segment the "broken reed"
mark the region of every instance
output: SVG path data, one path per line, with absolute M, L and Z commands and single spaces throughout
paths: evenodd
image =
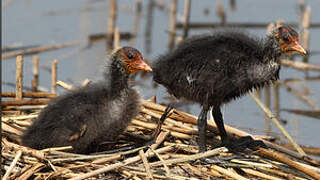
M 39 79 L 39 57 L 40 56 L 36 55 L 34 56 L 33 57 L 33 78 L 31 84 L 32 90 L 33 92 L 37 92 L 38 91 Z

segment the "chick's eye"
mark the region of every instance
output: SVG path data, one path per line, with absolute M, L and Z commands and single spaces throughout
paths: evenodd
M 133 59 L 135 57 L 131 54 L 127 54 L 127 56 L 129 59 Z
M 289 42 L 289 37 L 288 36 L 284 36 L 282 39 L 286 42 Z

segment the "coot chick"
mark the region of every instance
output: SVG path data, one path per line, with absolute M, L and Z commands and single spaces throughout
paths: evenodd
M 117 50 L 111 55 L 109 68 L 104 72 L 104 81 L 90 85 L 68 93 L 53 100 L 47 107 L 43 109 L 38 117 L 22 136 L 22 144 L 36 149 L 42 149 L 51 147 L 68 146 L 72 145 L 74 153 L 86 153 L 95 152 L 99 144 L 103 142 L 114 142 L 120 134 L 124 131 L 131 119 L 138 114 L 139 104 L 139 94 L 129 85 L 129 76 L 139 71 L 152 71 L 150 67 L 143 60 L 143 58 L 139 51 L 131 47 L 124 47 Z
M 199 140 L 200 151 L 206 151 L 206 140 L 205 133 L 207 124 L 206 120 L 208 110 L 212 107 L 212 114 L 217 125 L 223 146 L 232 147 L 232 144 L 228 137 L 224 127 L 223 118 L 221 113 L 220 106 L 244 95 L 249 91 L 271 83 L 279 78 L 280 62 L 280 57 L 283 53 L 296 52 L 306 54 L 306 51 L 299 45 L 297 32 L 288 26 L 283 26 L 274 29 L 265 39 L 260 39 L 252 36 L 244 32 L 240 32 L 236 30 L 230 30 L 209 35 L 202 35 L 193 37 L 184 41 L 175 49 L 171 52 L 158 58 L 153 67 L 153 73 L 154 81 L 166 87 L 168 92 L 178 98 L 184 98 L 201 104 L 202 108 L 201 112 L 198 118 Z

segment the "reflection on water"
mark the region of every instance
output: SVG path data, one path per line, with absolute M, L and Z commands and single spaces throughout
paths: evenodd
M 23 46 L 29 46 L 47 45 L 81 40 L 85 42 L 79 46 L 39 53 L 40 68 L 39 85 L 50 90 L 50 68 L 52 59 L 58 59 L 58 80 L 60 80 L 78 85 L 87 78 L 96 81 L 102 78 L 101 74 L 107 63 L 105 39 L 93 43 L 89 46 L 88 36 L 106 32 L 108 24 L 109 10 L 109 1 L 70 0 L 66 1 L 32 0 L 34 1 L 12 1 L 3 8 L 3 14 L 4 24 L 2 34 L 2 46 L 10 46 L 16 44 Z M 267 92 L 268 96 L 262 91 L 261 100 L 267 100 L 266 104 L 273 110 L 274 114 L 287 123 L 285 127 L 299 143 L 309 145 L 320 146 L 319 142 L 316 137 L 320 122 L 314 119 L 289 113 L 278 109 L 294 109 L 296 114 L 298 114 L 296 110 L 311 110 L 317 108 L 320 98 L 319 72 L 311 71 L 307 73 L 290 68 L 282 68 L 280 85 L 271 87 Z M 121 33 L 133 32 L 136 36 L 135 40 L 128 41 L 124 40 L 119 43 L 122 45 L 133 45 L 143 53 L 145 58 L 151 61 L 168 50 L 170 31 L 169 32 L 170 0 L 131 1 L 123 0 L 118 3 L 118 11 L 115 26 L 119 28 Z M 287 22 L 299 22 L 299 12 L 305 8 L 294 1 L 287 0 L 283 1 L 276 0 L 253 2 L 249 0 L 235 1 L 217 1 L 205 0 L 203 1 L 192 1 L 190 22 L 219 23 L 223 17 L 225 22 L 250 23 L 269 23 L 281 19 Z M 226 123 L 245 130 L 249 128 L 255 133 L 265 132 L 266 128 L 279 135 L 279 131 L 271 124 L 265 124 L 263 113 L 248 95 L 225 106 L 223 112 Z M 169 102 L 173 99 L 167 96 L 166 90 L 161 86 L 155 86 L 149 74 L 138 74 L 136 87 L 145 99 L 156 95 L 158 102 Z M 2 62 L 3 91 L 14 91 L 12 84 L 15 80 L 15 60 L 11 58 Z M 309 63 L 320 65 L 319 61 L 320 41 L 320 28 L 313 28 L 309 30 L 310 36 L 310 55 L 308 59 Z M 24 56 L 24 85 L 31 88 L 32 74 L 32 56 Z M 191 103 L 181 101 L 178 105 L 181 110 L 188 111 L 195 115 L 199 114 L 199 106 Z M 184 7 L 183 1 L 177 1 L 177 8 L 176 19 L 179 24 L 183 21 Z M 258 36 L 265 36 L 266 28 L 251 28 L 247 30 Z M 190 29 L 189 35 L 212 32 L 212 29 Z M 311 22 L 319 21 L 320 11 L 312 10 L 311 15 Z M 320 1 L 305 1 L 312 7 L 320 7 Z M 176 35 L 181 36 L 184 32 L 177 28 Z M 301 61 L 301 56 L 294 55 L 294 60 Z M 58 88 L 58 93 L 62 93 L 64 89 Z M 217 17 L 217 10 L 226 12 L 219 12 Z M 142 2 L 142 7 L 138 4 Z

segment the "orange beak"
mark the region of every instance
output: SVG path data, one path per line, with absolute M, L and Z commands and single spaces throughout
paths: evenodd
M 300 53 L 306 55 L 307 53 L 303 47 L 296 41 L 295 41 L 291 44 L 293 45 L 289 48 L 292 50 Z
M 135 67 L 135 69 L 144 71 L 151 72 L 152 70 L 152 69 L 147 63 L 142 60 L 139 60 L 139 63 L 138 61 Z

